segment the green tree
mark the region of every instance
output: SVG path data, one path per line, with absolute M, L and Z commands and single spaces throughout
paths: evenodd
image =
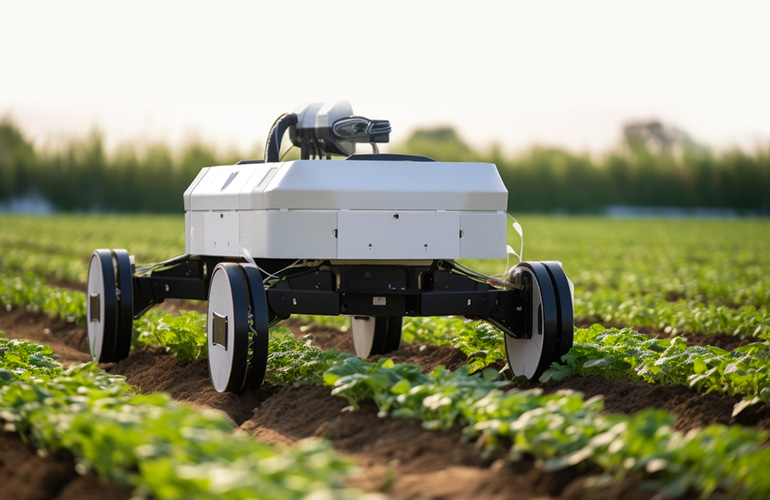
M 25 138 L 20 130 L 12 123 L 10 118 L 6 117 L 0 123 L 0 200 L 24 194 L 33 186 L 37 168 L 37 157 L 31 143 Z

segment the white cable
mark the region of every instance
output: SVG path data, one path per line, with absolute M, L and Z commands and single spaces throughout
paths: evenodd
M 493 286 L 500 288 L 522 288 L 518 285 L 506 282 L 507 276 L 504 275 L 489 276 L 471 269 L 456 262 L 453 262 L 454 267 L 461 269 L 465 273 L 480 279 Z
M 251 254 L 247 248 L 245 247 L 241 247 L 241 256 L 250 264 L 254 267 L 258 269 L 259 269 Z
M 523 260 L 523 250 L 524 246 L 523 229 L 519 222 L 509 213 L 507 213 L 508 217 L 513 220 L 512 226 L 516 232 L 519 236 L 520 240 L 520 249 L 518 253 L 509 245 L 506 245 L 507 256 L 506 259 L 506 274 L 510 271 L 509 264 L 510 255 L 513 254 L 519 259 L 520 264 Z
M 297 264 L 304 261 L 304 259 L 299 259 L 294 262 L 288 266 L 280 270 L 273 274 L 269 274 L 263 279 L 263 284 L 265 284 L 271 279 L 280 279 L 280 273 L 287 270 L 296 267 L 300 267 Z

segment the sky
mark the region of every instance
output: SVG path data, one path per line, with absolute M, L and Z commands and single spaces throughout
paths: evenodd
M 10 117 L 39 146 L 53 146 L 67 138 L 84 136 L 97 126 L 110 147 L 127 142 L 165 141 L 176 145 L 195 138 L 222 148 L 249 151 L 262 144 L 275 117 L 306 102 L 349 100 L 358 115 L 392 121 L 391 143 L 404 140 L 414 129 L 447 125 L 455 127 L 466 141 L 482 150 L 497 142 L 506 152 L 521 151 L 534 144 L 559 146 L 578 151 L 601 152 L 619 143 L 624 122 L 655 118 L 685 130 L 696 139 L 721 149 L 735 145 L 749 149 L 770 143 L 770 2 L 754 1 L 510 1 L 392 0 L 377 2 L 353 1 L 225 1 L 135 0 L 131 2 L 0 0 L 0 117 Z

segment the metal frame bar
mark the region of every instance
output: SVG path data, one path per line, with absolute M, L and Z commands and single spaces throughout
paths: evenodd
M 514 338 L 530 338 L 532 327 L 530 291 L 515 289 L 498 289 L 464 275 L 452 272 L 444 262 L 434 261 L 431 266 L 389 265 L 378 264 L 344 265 L 324 264 L 318 267 L 281 276 L 266 289 L 268 308 L 277 319 L 285 319 L 294 314 L 381 316 L 441 316 L 454 315 L 486 320 Z M 181 256 L 171 262 L 134 275 L 133 280 L 134 301 L 134 317 L 138 318 L 147 310 L 169 298 L 207 300 L 211 273 L 218 262 L 229 259 L 197 256 Z M 286 261 L 261 260 L 256 262 L 259 267 L 271 271 L 286 267 Z

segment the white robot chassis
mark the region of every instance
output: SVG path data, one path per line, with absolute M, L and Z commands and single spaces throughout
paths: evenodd
M 158 264 L 137 268 L 127 250 L 94 250 L 88 273 L 87 323 L 91 357 L 101 362 L 119 361 L 129 356 L 133 320 L 166 298 L 208 300 L 207 337 L 210 375 L 215 390 L 239 393 L 260 385 L 266 371 L 269 327 L 293 314 L 350 315 L 355 352 L 362 358 L 399 349 L 403 316 L 457 315 L 487 321 L 503 331 L 508 361 L 512 373 L 534 379 L 572 347 L 573 313 L 572 285 L 558 262 L 520 262 L 509 271 L 505 280 L 493 279 L 459 265 L 456 260 L 506 257 L 507 193 L 494 164 L 437 162 L 425 157 L 378 153 L 376 144 L 389 141 L 390 123 L 353 115 L 349 103 L 312 104 L 277 119 L 268 137 L 265 159 L 202 169 L 184 194 L 186 253 Z M 292 143 L 300 148 L 301 160 L 281 162 L 279 156 L 281 139 L 288 130 Z M 375 153 L 355 156 L 355 143 L 370 143 Z M 333 155 L 346 157 L 345 161 L 327 161 Z

